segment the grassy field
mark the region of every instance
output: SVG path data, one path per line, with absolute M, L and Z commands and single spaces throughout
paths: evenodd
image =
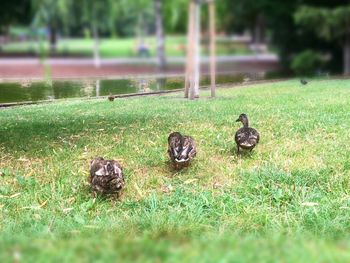
M 0 262 L 117 262 L 121 260 L 130 262 L 350 262 L 350 80 L 315 80 L 303 87 L 296 80 L 231 89 L 219 89 L 217 99 L 207 99 L 206 91 L 198 101 L 182 100 L 182 94 L 137 98 L 119 99 L 111 103 L 105 100 L 73 101 L 0 110 Z M 126 188 L 120 201 L 99 198 L 92 200 L 87 181 L 90 159 L 97 156 L 119 159 L 125 170 Z M 176 129 L 195 138 L 198 145 L 198 157 L 189 168 L 176 173 L 170 168 L 166 151 L 168 134 Z M 261 132 L 261 142 L 253 153 L 239 157 L 234 153 L 233 134 L 240 125 L 234 121 L 241 112 L 248 113 L 251 125 Z
M 105 58 L 126 57 L 133 57 L 137 56 L 137 39 L 133 38 L 122 38 L 120 39 L 101 39 L 100 46 L 100 50 L 101 56 Z M 92 56 L 93 42 L 91 39 L 63 39 L 58 41 L 57 52 L 58 54 L 67 55 L 73 55 L 75 54 L 88 56 Z M 166 39 L 166 50 L 167 56 L 173 56 L 177 57 L 185 55 L 186 47 L 186 38 L 183 36 L 168 36 Z M 4 53 L 18 53 L 18 54 L 30 52 L 39 53 L 39 44 L 36 42 L 32 42 L 21 42 L 5 44 L 1 46 L 1 51 Z M 218 41 L 217 46 L 217 54 L 220 55 L 247 54 L 251 53 L 249 49 L 243 44 L 232 42 L 222 42 Z M 146 42 L 150 49 L 151 56 L 156 56 L 156 41 L 154 37 L 148 37 Z M 203 56 L 209 53 L 207 45 L 203 45 L 202 50 Z M 48 50 L 48 46 L 46 42 L 43 49 Z

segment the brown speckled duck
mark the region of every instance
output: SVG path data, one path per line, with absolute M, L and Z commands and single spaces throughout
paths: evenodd
M 303 85 L 307 85 L 308 83 L 308 81 L 304 79 L 300 79 L 300 83 Z
M 257 144 L 258 144 L 260 137 L 258 131 L 253 128 L 251 128 L 250 129 L 247 115 L 243 113 L 239 117 L 236 121 L 237 122 L 241 122 L 244 126 L 238 130 L 237 131 L 235 135 L 235 141 L 237 145 L 237 153 L 240 153 L 240 149 L 243 149 L 252 151 Z
M 112 102 L 114 101 L 115 97 L 115 96 L 111 94 L 113 93 L 109 93 L 108 100 Z
M 170 158 L 176 169 L 180 169 L 184 167 L 189 165 L 190 161 L 196 156 L 196 147 L 195 142 L 193 138 L 189 136 L 184 136 L 180 133 L 178 132 L 174 132 L 169 135 L 168 140 L 168 153 Z
M 91 161 L 89 183 L 90 181 L 91 187 L 95 197 L 97 193 L 100 194 L 117 194 L 117 197 L 119 197 L 122 189 L 124 186 L 124 179 L 122 171 L 122 168 L 118 162 L 114 160 L 104 160 L 101 156 Z

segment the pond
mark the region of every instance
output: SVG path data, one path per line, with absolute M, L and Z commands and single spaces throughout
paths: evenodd
M 184 88 L 184 77 L 176 77 L 148 78 L 148 77 L 128 79 L 111 79 L 67 81 L 33 82 L 0 83 L 0 104 L 18 102 L 39 101 L 83 97 L 87 98 L 105 96 L 110 94 L 117 95 L 141 93 L 147 93 L 161 91 L 166 91 L 180 89 Z M 242 83 L 248 74 L 236 74 L 234 75 L 219 75 L 216 80 L 217 84 L 236 83 Z M 209 84 L 210 80 L 209 76 L 203 76 L 200 81 L 201 86 L 205 86 Z M 261 78 L 260 74 L 248 77 L 251 79 Z

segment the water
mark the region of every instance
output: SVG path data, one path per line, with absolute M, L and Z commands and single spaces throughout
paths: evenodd
M 116 95 L 142 93 L 146 93 L 160 91 L 166 91 L 178 89 L 182 89 L 184 86 L 184 77 L 165 77 L 163 78 L 142 78 L 126 79 L 104 80 L 92 80 L 70 81 L 36 82 L 0 83 L 0 104 L 18 102 L 50 100 L 69 98 L 90 97 L 95 97 L 106 96 L 110 94 Z M 241 83 L 247 75 L 245 74 L 237 74 L 235 75 L 223 75 L 217 76 L 217 84 L 234 83 Z M 201 85 L 207 85 L 211 82 L 209 76 L 205 76 L 201 78 Z M 254 80 L 258 77 L 254 76 Z

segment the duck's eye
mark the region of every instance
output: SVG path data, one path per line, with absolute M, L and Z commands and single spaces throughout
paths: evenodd
M 113 169 L 113 167 L 109 162 L 107 165 L 107 169 L 109 170 Z

